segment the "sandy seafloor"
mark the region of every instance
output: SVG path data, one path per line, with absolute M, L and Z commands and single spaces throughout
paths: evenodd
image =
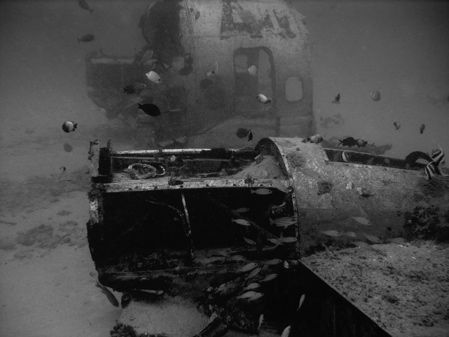
M 87 98 L 84 74 L 84 57 L 87 52 L 103 48 L 105 52 L 120 55 L 131 55 L 144 43 L 136 26 L 145 2 L 103 1 L 94 2 L 96 12 L 91 15 L 80 10 L 76 3 L 49 1 L 0 3 L 0 133 L 0 337 L 86 337 L 107 336 L 122 310 L 113 307 L 95 285 L 96 276 L 87 245 L 85 226 L 88 216 L 87 187 L 87 153 L 89 140 L 99 138 L 104 142 L 111 137 L 117 149 L 134 147 L 133 131 L 105 119 L 104 113 Z M 429 151 L 437 143 L 449 150 L 449 90 L 448 5 L 442 2 L 431 5 L 418 2 L 399 2 L 390 3 L 350 2 L 304 2 L 296 6 L 304 14 L 313 39 L 314 108 L 320 132 L 327 137 L 347 135 L 364 138 L 379 145 L 391 143 L 393 147 L 389 155 L 402 156 L 413 150 Z M 390 244 L 361 249 L 358 256 L 356 248 L 335 254 L 343 259 L 338 267 L 333 256 L 320 255 L 310 259 L 310 263 L 353 301 L 399 336 L 415 336 L 448 336 L 447 247 L 439 247 L 430 242 L 418 245 Z M 343 288 L 352 282 L 346 280 L 348 271 L 363 272 L 366 259 L 374 259 L 371 274 L 379 270 L 378 277 L 358 274 L 351 293 Z M 400 296 L 388 296 L 381 288 L 369 297 L 363 285 L 377 286 L 384 275 L 392 288 L 399 288 Z M 75 119 L 81 126 L 77 133 L 63 134 L 59 126 L 65 119 Z M 90 45 L 78 45 L 75 37 L 94 30 L 98 39 Z M 381 90 L 382 98 L 378 104 L 369 99 L 369 90 Z M 342 92 L 342 104 L 331 104 L 337 92 Z M 387 277 L 382 273 L 389 265 L 398 270 Z M 400 120 L 402 127 L 396 132 L 392 126 L 393 120 Z M 73 146 L 73 152 L 65 152 L 62 145 L 67 142 Z M 422 136 L 417 131 L 422 122 L 428 126 Z M 418 317 L 406 316 L 416 308 Z M 433 288 L 442 296 L 433 298 Z M 68 168 L 62 175 L 61 166 Z M 423 310 L 415 307 L 422 302 Z

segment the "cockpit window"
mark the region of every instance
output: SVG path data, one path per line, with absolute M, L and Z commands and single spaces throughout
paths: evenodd
M 290 77 L 286 80 L 285 89 L 285 96 L 287 101 L 290 102 L 295 102 L 300 101 L 303 97 L 303 85 L 301 80 L 297 77 Z

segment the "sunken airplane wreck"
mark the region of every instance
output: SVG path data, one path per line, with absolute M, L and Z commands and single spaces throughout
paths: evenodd
M 130 301 L 153 300 L 181 296 L 195 303 L 200 311 L 211 317 L 210 323 L 198 336 L 223 336 L 228 330 L 277 336 L 287 329 L 290 336 L 390 336 L 383 329 L 301 262 L 300 258 L 328 239 L 324 234 L 330 230 L 354 233 L 335 240 L 362 240 L 375 236 L 381 238 L 395 237 L 403 228 L 403 215 L 418 205 L 438 205 L 442 212 L 448 212 L 448 186 L 425 180 L 422 167 L 409 167 L 404 160 L 351 151 L 350 162 L 340 160 L 343 150 L 324 148 L 317 144 L 306 143 L 300 138 L 265 138 L 260 141 L 255 149 L 181 149 L 118 151 L 92 143 L 90 151 L 93 174 L 90 195 L 90 220 L 87 225 L 89 246 L 102 285 L 123 293 L 122 304 L 125 310 Z M 362 213 L 372 226 L 360 226 L 354 219 Z M 133 321 L 122 322 L 133 326 Z

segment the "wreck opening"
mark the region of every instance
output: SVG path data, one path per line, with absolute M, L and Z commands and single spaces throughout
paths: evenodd
M 287 230 L 272 226 L 270 222 L 282 217 L 292 216 L 293 208 L 285 193 L 275 189 L 270 189 L 271 195 L 257 195 L 252 188 L 225 188 L 220 189 L 170 190 L 107 194 L 103 199 L 104 222 L 99 235 L 92 234 L 93 241 L 100 240 L 101 244 L 95 242 L 95 258 L 98 266 L 117 271 L 130 271 L 154 269 L 167 269 L 182 265 L 189 265 L 195 257 L 207 251 L 211 254 L 220 254 L 224 248 L 231 255 L 249 255 L 261 258 L 269 258 L 274 255 L 289 258 L 296 251 L 287 245 L 276 245 L 276 238 L 283 236 L 296 237 L 294 227 Z M 282 205 L 274 214 L 272 205 Z M 136 265 L 123 263 L 132 258 Z M 270 236 L 261 242 L 261 235 Z M 193 255 L 189 256 L 191 250 Z
M 91 221 L 87 228 L 91 252 L 102 282 L 116 289 L 127 288 L 130 283 L 136 288 L 165 288 L 167 283 L 158 281 L 162 274 L 172 280 L 180 269 L 189 272 L 201 270 L 204 275 L 212 275 L 220 268 L 226 272 L 236 269 L 243 260 L 260 261 L 274 258 L 295 259 L 299 257 L 298 230 L 297 216 L 292 191 L 281 166 L 269 148 L 233 150 L 221 149 L 202 149 L 135 151 L 113 152 L 109 146 L 99 150 L 99 160 L 98 175 L 93 178 L 94 187 L 91 196 Z

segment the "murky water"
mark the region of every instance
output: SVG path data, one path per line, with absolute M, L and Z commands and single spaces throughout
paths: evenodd
M 139 99 L 123 93 L 121 85 L 144 80 L 148 65 L 128 66 L 149 45 L 138 24 L 150 1 L 88 1 L 93 13 L 81 8 L 75 1 L 5 1 L 0 3 L 0 276 L 0 336 L 106 336 L 119 314 L 95 287 L 92 264 L 86 244 L 82 240 L 88 215 L 86 192 L 88 184 L 87 155 L 89 140 L 98 138 L 103 144 L 110 138 L 117 149 L 156 146 L 229 146 L 238 147 L 253 146 L 264 136 L 306 136 L 313 130 L 306 117 L 314 117 L 316 130 L 326 138 L 350 136 L 363 139 L 378 146 L 392 144 L 388 155 L 402 157 L 415 150 L 428 152 L 438 144 L 449 150 L 449 20 L 449 4 L 443 2 L 407 1 L 390 2 L 293 2 L 294 8 L 305 16 L 305 26 L 310 33 L 311 65 L 307 65 L 302 54 L 293 48 L 277 53 L 278 43 L 270 40 L 248 38 L 235 42 L 229 38 L 208 37 L 214 26 L 221 35 L 232 34 L 239 19 L 234 17 L 234 26 L 214 24 L 223 20 L 217 13 L 214 1 L 192 4 L 193 12 L 180 21 L 181 26 L 196 25 L 196 34 L 203 34 L 202 42 L 186 32 L 180 37 L 184 50 L 171 45 L 165 40 L 153 35 L 154 48 L 162 62 L 156 68 L 165 83 L 159 87 L 149 82 L 143 96 L 163 108 L 160 117 L 144 115 L 135 107 Z M 90 69 L 85 56 L 102 50 L 96 60 L 103 65 L 115 57 L 114 62 L 125 64 L 94 76 L 95 67 Z M 302 37 L 291 42 L 304 43 L 302 27 L 280 25 L 272 18 L 274 33 Z M 60 127 L 66 119 L 78 122 L 77 132 L 64 133 Z M 255 133 L 252 141 L 236 136 L 237 128 L 249 128 Z M 260 90 L 272 99 L 273 104 L 262 104 L 255 99 Z M 24 235 L 37 228 L 50 230 L 35 231 L 32 241 L 24 240 Z M 94 34 L 94 41 L 77 42 L 84 34 Z M 248 69 L 256 64 L 259 71 L 256 80 Z M 228 42 L 226 55 L 216 48 Z M 147 37 L 158 33 L 149 25 Z M 111 117 L 118 106 L 120 110 L 116 119 Z M 332 103 L 339 93 L 339 103 Z M 425 123 L 423 134 L 418 130 Z M 215 75 L 206 74 L 215 69 Z

